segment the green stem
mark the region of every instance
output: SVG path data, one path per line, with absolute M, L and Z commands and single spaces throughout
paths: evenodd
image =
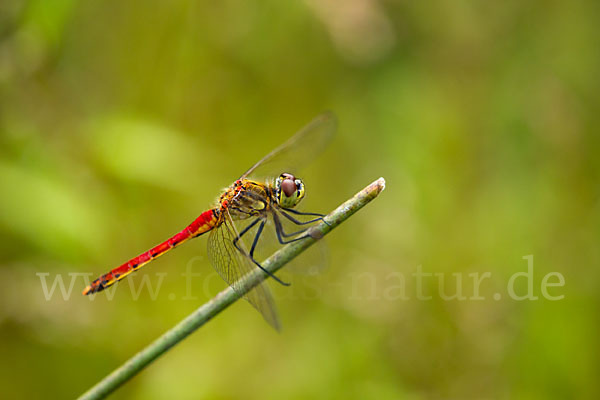
M 256 268 L 253 272 L 242 278 L 245 282 L 240 286 L 244 289 L 236 291 L 229 287 L 218 294 L 156 340 L 107 376 L 81 396 L 80 399 L 99 399 L 104 398 L 168 350 L 211 319 L 227 307 L 242 297 L 255 286 L 267 278 L 265 273 Z M 337 226 L 377 196 L 385 187 L 385 180 L 380 178 L 362 190 L 325 217 L 326 223 L 322 222 L 309 229 L 309 236 L 305 239 L 290 243 L 280 249 L 265 261 L 262 265 L 266 270 L 274 273 L 295 257 Z

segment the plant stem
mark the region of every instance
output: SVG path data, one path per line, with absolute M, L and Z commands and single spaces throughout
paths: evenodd
M 244 289 L 236 291 L 229 287 L 218 294 L 156 340 L 119 367 L 82 395 L 79 399 L 99 399 L 104 398 L 190 334 L 210 320 L 227 307 L 242 297 L 250 290 L 268 277 L 264 272 L 257 268 L 253 272 L 243 277 L 244 284 L 240 285 Z M 376 197 L 385 187 L 385 182 L 384 178 L 379 178 L 325 217 L 326 222 L 321 222 L 308 230 L 309 237 L 287 244 L 262 263 L 263 267 L 273 274 L 287 263 Z

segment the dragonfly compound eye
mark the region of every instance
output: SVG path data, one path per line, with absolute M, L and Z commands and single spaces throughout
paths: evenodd
M 296 190 L 296 183 L 291 179 L 284 179 L 281 183 L 281 189 L 285 195 L 287 197 L 291 197 L 294 193 Z
M 284 208 L 294 208 L 304 196 L 304 186 L 301 180 L 295 178 L 292 174 L 281 174 L 276 181 L 276 188 L 277 200 L 280 206 Z

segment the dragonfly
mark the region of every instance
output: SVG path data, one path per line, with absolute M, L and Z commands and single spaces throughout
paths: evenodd
M 307 234 L 305 226 L 323 220 L 324 214 L 299 211 L 295 208 L 305 196 L 306 189 L 303 181 L 295 175 L 299 168 L 311 162 L 331 141 L 337 126 L 337 119 L 333 113 L 326 112 L 319 115 L 285 142 L 254 164 L 221 194 L 216 205 L 200 214 L 191 224 L 167 240 L 94 280 L 83 291 L 83 295 L 93 294 L 108 288 L 153 260 L 189 240 L 210 232 L 207 244 L 210 262 L 224 281 L 234 289 L 243 293 L 245 288 L 241 278 L 258 267 L 267 275 L 284 286 L 290 285 L 265 269 L 254 256 L 265 228 L 274 226 L 276 240 L 282 245 L 304 238 Z M 264 280 L 245 294 L 245 299 L 260 312 L 265 320 L 276 329 L 280 330 L 280 322 L 269 287 Z M 300 226 L 297 232 L 285 232 L 284 223 Z

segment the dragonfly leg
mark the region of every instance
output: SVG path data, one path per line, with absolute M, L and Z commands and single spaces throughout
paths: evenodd
M 284 209 L 282 213 L 289 219 L 293 222 L 300 225 L 311 223 L 315 222 L 319 220 L 323 221 L 325 224 L 329 225 L 329 223 L 324 219 L 325 215 L 324 214 L 314 213 L 306 213 L 302 212 L 289 208 L 288 209 Z M 290 212 L 297 215 L 302 215 L 317 216 L 318 218 L 305 222 L 301 222 L 294 219 L 289 215 L 284 212 Z
M 241 237 L 245 234 L 261 220 L 258 218 L 257 217 L 254 221 L 247 226 L 237 235 L 233 241 L 234 246 L 240 251 L 243 251 L 237 246 L 237 242 L 241 239 Z
M 269 276 L 279 283 L 285 286 L 290 286 L 290 283 L 285 282 L 280 279 L 272 273 L 263 268 L 258 261 L 255 260 L 253 256 L 259 238 L 262 233 L 266 220 L 262 220 L 261 218 L 257 218 L 241 231 L 236 237 L 233 241 L 234 247 L 244 256 L 250 258 L 250 260 L 264 272 Z M 249 255 L 242 249 L 238 246 L 238 242 L 244 234 L 245 234 L 256 225 L 260 221 L 262 221 L 256 233 Z
M 277 224 L 282 228 L 278 231 L 280 232 L 282 237 L 287 238 L 291 237 L 296 236 L 303 233 L 308 229 L 304 228 L 298 231 L 290 233 L 286 233 L 283 229 L 283 224 L 282 226 L 281 221 L 279 218 L 277 214 L 277 212 L 281 212 L 281 210 L 276 210 L 272 213 L 274 214 L 273 216 L 274 220 L 276 219 L 275 223 L 277 228 Z
M 316 222 L 316 221 L 323 220 L 324 222 L 324 216 L 320 216 L 317 218 L 307 221 L 303 222 L 298 220 L 285 212 L 287 211 L 291 211 L 288 209 L 286 210 L 280 210 L 281 214 L 289 220 L 298 225 L 305 225 Z M 300 214 L 303 215 L 314 215 L 312 214 Z
M 266 222 L 266 220 L 263 220 L 259 226 L 256 234 L 254 238 L 252 246 L 250 252 L 250 256 L 253 260 L 254 258 L 254 252 L 260 236 L 262 232 Z
M 307 234 L 304 234 L 299 237 L 289 240 L 285 240 L 284 238 L 304 233 L 306 229 L 293 233 L 289 234 L 285 233 L 282 226 L 281 222 L 277 213 L 273 213 L 273 218 L 275 225 L 277 237 L 281 245 L 282 244 L 287 244 L 304 238 L 308 236 Z
M 307 215 L 321 217 L 316 219 L 321 219 L 326 216 L 323 214 L 315 213 L 311 213 L 301 212 L 297 210 L 290 208 L 286 208 L 285 211 L 290 212 L 297 215 Z

